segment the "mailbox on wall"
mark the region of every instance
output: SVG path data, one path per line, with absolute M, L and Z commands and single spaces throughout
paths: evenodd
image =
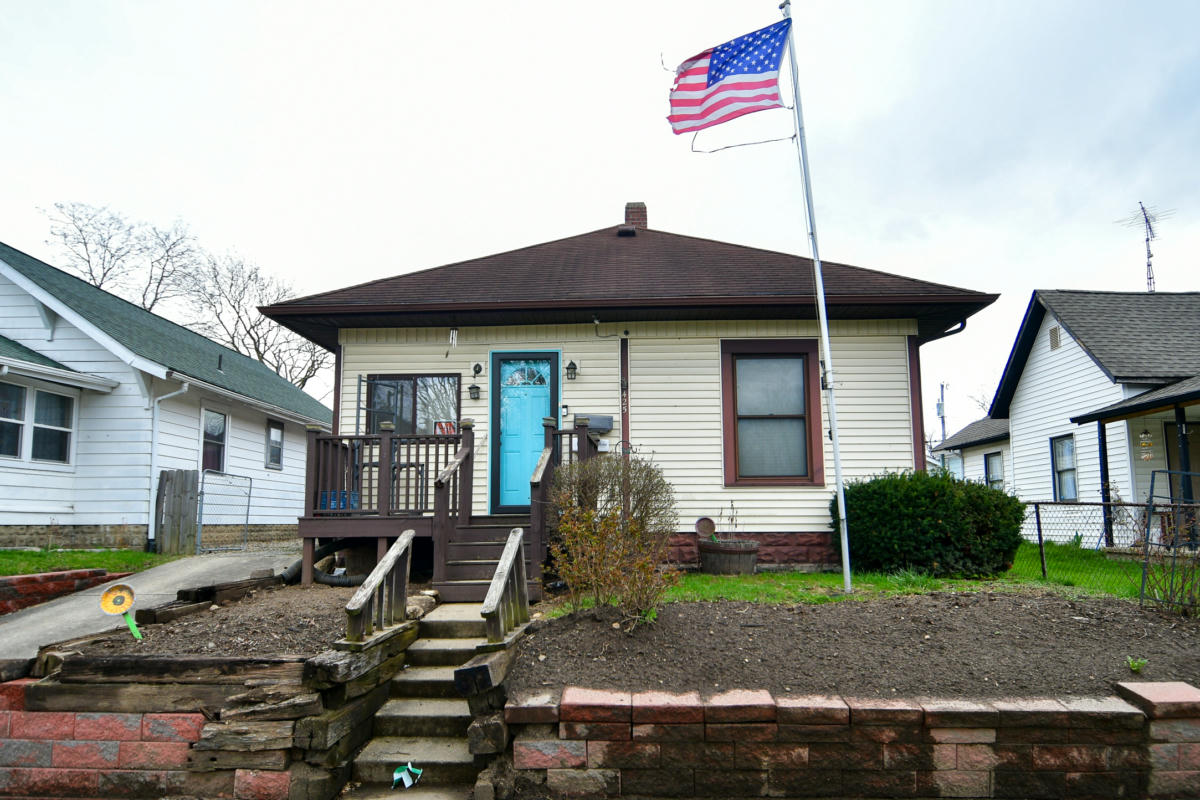
M 574 418 L 576 422 L 582 418 L 587 418 L 589 422 L 589 432 L 599 435 L 605 434 L 609 432 L 613 429 L 613 416 L 609 415 L 582 413 L 576 413 Z

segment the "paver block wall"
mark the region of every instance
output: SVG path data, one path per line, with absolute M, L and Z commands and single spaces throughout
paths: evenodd
M 1122 697 L 992 701 L 876 699 L 845 697 L 774 697 L 766 691 L 734 690 L 704 701 L 697 694 L 633 693 L 567 688 L 557 704 L 548 695 L 515 697 L 506 705 L 505 719 L 516 731 L 512 752 L 515 769 L 542 772 L 549 789 L 577 796 L 745 796 L 865 798 L 904 797 L 1011 798 L 1195 798 L 1200 796 L 1200 690 L 1183 683 L 1126 683 L 1119 686 Z

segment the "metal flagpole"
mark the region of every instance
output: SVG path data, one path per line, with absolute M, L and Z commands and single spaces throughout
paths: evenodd
M 789 54 L 794 94 L 794 103 L 797 131 L 796 141 L 803 174 L 808 231 L 811 247 L 816 296 L 823 357 L 822 368 L 822 383 L 827 395 L 835 474 L 837 505 L 840 522 L 840 540 L 844 590 L 849 594 L 852 590 L 848 542 L 848 532 L 836 406 L 834 370 L 829 337 L 821 263 L 819 252 L 800 96 L 796 55 L 795 23 L 790 30 Z M 791 19 L 790 0 L 785 0 L 780 6 L 785 17 Z

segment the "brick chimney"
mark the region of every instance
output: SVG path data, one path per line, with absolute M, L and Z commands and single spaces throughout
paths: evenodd
M 628 202 L 625 207 L 625 225 L 643 229 L 648 229 L 648 214 L 645 202 Z

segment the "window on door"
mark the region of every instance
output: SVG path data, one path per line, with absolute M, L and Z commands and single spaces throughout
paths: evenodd
M 1058 501 L 1071 502 L 1078 500 L 1078 494 L 1075 449 L 1075 444 L 1073 436 L 1051 438 L 1052 475 L 1054 500 Z
M 456 433 L 460 407 L 460 375 L 368 375 L 367 433 L 379 433 L 379 424 L 384 421 L 393 421 L 396 433 L 403 434 Z
M 227 431 L 227 418 L 225 414 L 206 409 L 203 412 L 203 426 L 202 469 L 220 472 L 224 472 Z
M 984 459 L 984 466 L 985 482 L 989 487 L 994 489 L 1003 490 L 1004 486 L 1004 473 L 1003 456 L 1002 452 L 986 453 Z

